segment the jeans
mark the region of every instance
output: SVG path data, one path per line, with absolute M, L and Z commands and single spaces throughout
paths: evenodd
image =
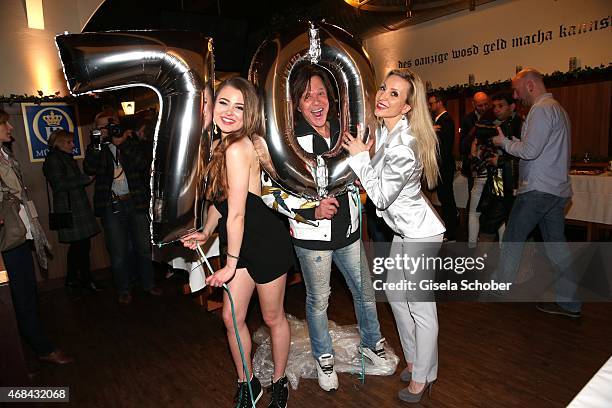
M 576 312 L 581 310 L 581 303 L 575 298 L 577 289 L 576 279 L 571 269 L 572 262 L 570 250 L 564 235 L 564 210 L 568 198 L 537 191 L 532 191 L 520 194 L 516 197 L 504 235 L 496 278 L 502 281 L 514 282 L 517 276 L 522 256 L 525 241 L 535 227 L 539 226 L 544 242 L 545 250 L 557 276 L 555 280 L 556 298 L 558 305 L 566 310 Z
M 154 285 L 148 214 L 143 210 L 138 210 L 133 207 L 132 198 L 124 201 L 118 201 L 112 206 L 107 207 L 102 217 L 106 245 L 110 256 L 112 270 L 119 293 L 130 293 L 130 271 L 133 264 L 131 256 L 136 255 L 136 259 L 141 278 L 142 286 L 145 291 L 152 289 Z
M 47 336 L 43 328 L 39 317 L 37 293 L 37 282 L 33 262 L 31 250 L 31 241 L 26 241 L 25 243 L 15 248 L 2 252 L 2 255 L 9 278 L 9 283 L 17 322 L 21 335 L 28 345 L 39 355 L 46 355 L 52 352 L 55 348 Z
M 374 295 L 369 268 L 361 240 L 336 250 L 311 250 L 295 246 L 296 253 L 299 260 L 306 288 L 306 314 L 313 357 L 317 359 L 324 354 L 333 354 L 331 337 L 329 332 L 327 312 L 329 296 L 331 292 L 330 284 L 331 266 L 333 260 L 342 274 L 352 294 L 356 317 L 358 322 L 361 339 L 364 346 L 373 349 L 381 337 Z

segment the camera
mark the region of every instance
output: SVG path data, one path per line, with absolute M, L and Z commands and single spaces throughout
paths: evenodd
M 497 127 L 492 121 L 484 120 L 475 124 L 475 136 L 478 141 L 478 145 L 483 145 L 489 147 L 493 147 L 492 138 L 498 135 Z
M 107 129 L 108 135 L 113 138 L 117 138 L 121 137 L 124 131 L 124 130 L 120 124 L 116 124 L 112 122 L 109 122 L 103 129 Z
M 487 111 L 475 125 L 474 129 L 475 133 L 474 135 L 477 140 L 480 152 L 479 155 L 481 160 L 476 167 L 476 171 L 480 173 L 485 171 L 485 168 L 489 167 L 487 164 L 487 160 L 497 154 L 498 149 L 494 144 L 492 140 L 493 137 L 498 136 L 497 127 L 495 123 L 495 118 L 492 112 Z
M 102 144 L 108 144 L 109 142 L 105 140 L 103 143 L 102 138 L 102 133 L 100 129 L 94 129 L 90 132 L 90 136 L 93 147 L 96 150 L 101 150 L 102 146 Z
M 491 157 L 497 152 L 497 148 L 496 148 L 491 139 L 497 135 L 497 131 L 495 125 L 476 124 L 476 132 L 475 137 L 477 138 L 479 147 L 481 151 L 481 159 L 484 161 Z
M 93 145 L 96 150 L 101 150 L 103 144 L 110 144 L 110 138 L 118 138 L 122 137 L 126 130 L 128 130 L 132 128 L 128 122 L 118 124 L 113 122 L 111 118 L 107 124 L 107 125 L 98 129 L 93 129 L 90 134 L 91 140 Z M 106 130 L 107 137 L 102 135 L 102 130 Z

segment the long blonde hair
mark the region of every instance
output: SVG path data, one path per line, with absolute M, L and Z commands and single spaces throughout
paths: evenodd
M 425 87 L 420 77 L 415 73 L 408 69 L 396 69 L 389 72 L 386 77 L 395 75 L 407 81 L 410 86 L 406 102 L 412 109 L 405 115 L 408 120 L 412 134 L 416 140 L 418 156 L 423 166 L 423 176 L 429 189 L 435 188 L 438 182 L 439 175 L 438 158 L 438 138 L 434 130 L 430 113 L 428 108 Z
M 237 131 L 229 134 L 219 142 L 213 153 L 211 160 L 205 172 L 208 177 L 206 191 L 206 198 L 211 201 L 221 201 L 227 198 L 228 189 L 226 159 L 226 150 L 232 144 L 245 137 L 251 138 L 254 134 L 263 135 L 263 120 L 261 112 L 261 108 L 260 99 L 253 85 L 245 79 L 240 77 L 234 77 L 223 82 L 217 91 L 218 96 L 221 90 L 227 86 L 234 88 L 241 92 L 244 100 L 243 121 L 243 127 Z

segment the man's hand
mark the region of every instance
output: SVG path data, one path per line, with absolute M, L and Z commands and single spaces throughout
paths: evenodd
M 315 219 L 319 220 L 320 219 L 332 219 L 338 211 L 339 203 L 335 197 L 329 197 L 331 198 L 326 198 L 320 201 L 319 206 L 315 210 Z
M 502 146 L 504 141 L 506 138 L 505 134 L 503 132 L 500 127 L 495 128 L 497 129 L 498 135 L 494 137 L 491 139 L 493 143 L 497 146 Z

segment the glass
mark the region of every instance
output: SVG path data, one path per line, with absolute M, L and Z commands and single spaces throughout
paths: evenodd
M 589 163 L 591 159 L 590 160 L 590 155 L 588 151 L 584 153 L 583 162 L 585 163 Z

